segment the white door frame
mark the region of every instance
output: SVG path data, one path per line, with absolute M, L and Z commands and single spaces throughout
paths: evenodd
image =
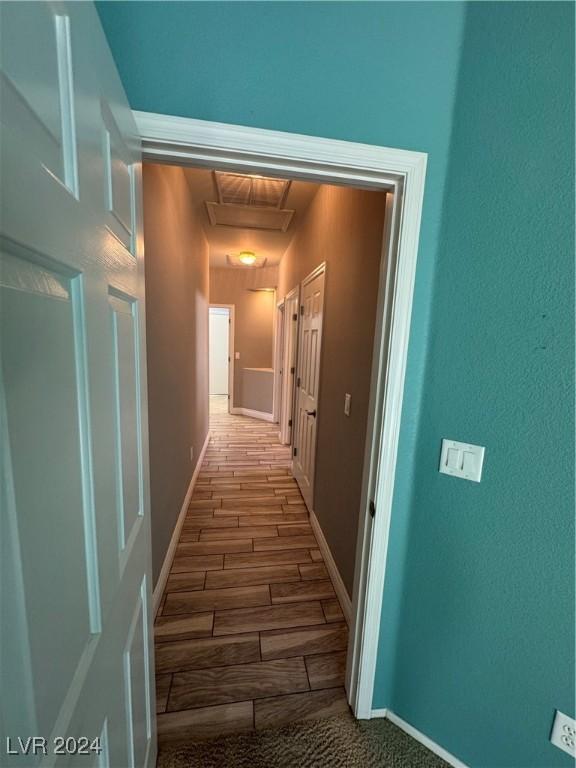
M 276 306 L 274 325 L 274 343 L 273 366 L 274 370 L 273 393 L 273 422 L 279 424 L 282 405 L 283 381 L 285 377 L 285 372 L 283 364 L 285 337 L 285 325 L 284 320 L 285 304 L 283 298 Z
M 380 278 L 369 416 L 367 440 L 361 511 L 359 525 L 353 599 L 353 617 L 347 676 L 348 699 L 356 716 L 363 719 L 373 716 L 372 704 L 390 522 L 392 509 L 403 395 L 427 158 L 424 153 L 135 111 L 134 115 L 143 143 L 144 158 L 152 161 L 215 168 L 229 168 L 248 173 L 260 173 L 341 185 L 391 191 Z M 370 499 L 375 501 L 376 515 L 372 520 L 368 510 Z
M 299 306 L 300 286 L 296 285 L 284 298 L 284 354 L 282 363 L 283 373 L 280 420 L 280 442 L 285 445 L 292 445 L 294 432 L 293 426 L 288 423 L 293 420 L 295 389 L 295 372 L 298 351 L 299 313 Z M 296 323 L 294 328 L 290 311 L 290 305 L 295 301 L 296 307 Z M 294 362 L 294 372 L 289 371 L 292 362 Z M 294 334 L 292 338 L 292 328 L 294 329 Z
M 231 413 L 234 406 L 233 404 L 234 398 L 234 363 L 235 359 L 234 344 L 234 327 L 235 319 L 234 315 L 235 309 L 235 305 L 231 304 L 224 304 L 214 303 L 210 302 L 209 308 L 221 308 L 229 310 L 229 334 L 228 357 L 229 355 L 228 372 L 229 393 L 228 402 L 228 412 Z

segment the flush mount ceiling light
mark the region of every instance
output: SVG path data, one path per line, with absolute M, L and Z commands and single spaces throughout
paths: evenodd
M 254 252 L 250 251 L 241 251 L 238 257 L 241 262 L 245 265 L 249 266 L 253 265 L 256 261 L 256 256 Z
M 257 256 L 255 252 L 247 250 L 244 250 L 238 253 L 227 255 L 227 260 L 230 266 L 245 268 L 256 268 L 265 266 L 267 260 L 266 257 L 261 256 Z

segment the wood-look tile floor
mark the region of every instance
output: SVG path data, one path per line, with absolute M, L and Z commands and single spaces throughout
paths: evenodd
M 213 410 L 210 419 L 211 437 L 179 541 L 155 627 L 158 730 L 160 744 L 190 740 L 284 724 L 294 720 L 332 715 L 348 709 L 343 686 L 348 630 L 309 520 L 308 513 L 290 469 L 290 449 L 279 444 L 277 425 Z

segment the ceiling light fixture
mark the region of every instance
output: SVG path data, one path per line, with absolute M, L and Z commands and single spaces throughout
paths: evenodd
M 242 251 L 239 255 L 239 260 L 245 265 L 250 266 L 254 264 L 256 260 L 256 254 L 251 251 Z
M 229 265 L 232 267 L 243 269 L 254 269 L 264 267 L 267 262 L 267 258 L 264 256 L 248 250 L 245 250 L 231 254 L 227 254 L 226 258 Z

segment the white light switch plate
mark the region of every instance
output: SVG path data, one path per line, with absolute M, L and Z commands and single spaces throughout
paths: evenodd
M 469 480 L 476 482 L 480 482 L 484 457 L 485 447 L 444 439 L 443 438 L 439 470 L 442 473 Z
M 236 351 L 235 354 L 235 359 L 238 360 L 240 359 L 240 352 Z
M 576 757 L 576 721 L 561 712 L 556 710 L 555 717 L 550 738 L 551 743 L 566 752 L 573 757 Z

